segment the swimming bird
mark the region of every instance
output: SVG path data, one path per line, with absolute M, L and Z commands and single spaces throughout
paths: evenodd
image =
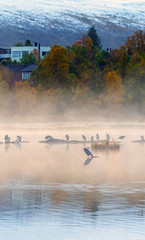
M 65 136 L 67 141 L 69 141 L 69 135 L 67 133 Z
M 10 137 L 7 135 L 5 135 L 5 142 L 8 143 L 10 142 Z
M 54 138 L 50 135 L 48 135 L 44 137 L 46 138 L 44 139 L 48 140 L 52 140 Z
M 99 134 L 97 132 L 96 136 L 96 139 L 99 140 Z
M 125 136 L 121 136 L 117 138 L 120 139 L 121 139 L 121 140 L 125 138 Z
M 82 137 L 85 142 L 86 140 L 86 138 L 83 134 Z
M 94 136 L 91 136 L 91 142 L 95 141 L 94 140 Z
M 144 136 L 140 136 L 142 141 L 144 141 L 144 139 L 145 141 Z

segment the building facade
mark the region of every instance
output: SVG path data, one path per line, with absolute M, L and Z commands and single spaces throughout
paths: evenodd
M 14 61 L 14 60 L 16 61 L 20 61 L 20 60 L 23 56 L 26 53 L 30 54 L 35 48 L 40 54 L 40 58 L 44 58 L 44 56 L 46 56 L 50 50 L 50 47 L 46 47 L 42 46 L 43 47 L 39 46 L 41 47 L 37 46 L 19 46 L 17 47 L 11 47 L 11 60 Z
M 22 58 L 24 54 L 25 53 L 31 54 L 30 53 L 35 49 L 40 53 L 40 58 L 42 59 L 47 55 L 50 50 L 50 47 L 46 47 L 35 44 L 35 46 L 22 46 L 6 47 L 8 48 L 4 47 L 0 47 L 0 61 L 5 60 L 3 59 L 8 60 L 10 60 L 19 62 Z

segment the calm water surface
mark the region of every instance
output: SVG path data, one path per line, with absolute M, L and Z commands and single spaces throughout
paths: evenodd
M 68 123 L 68 124 L 59 123 L 55 124 L 0 124 L 1 137 L 0 141 L 4 141 L 4 134 L 10 135 L 13 141 L 17 135 L 22 135 L 24 140 L 29 140 L 30 143 L 21 144 L 20 146 L 0 144 L 0 150 L 1 152 L 0 163 L 0 240 L 38 240 L 42 239 L 61 240 L 94 240 L 98 239 L 105 240 L 107 239 L 112 240 L 121 239 L 130 240 L 145 239 L 145 145 L 131 142 L 133 140 L 140 139 L 140 135 L 145 135 L 145 124 L 91 124 L 87 123 L 83 124 Z M 75 139 L 80 140 L 83 133 L 89 140 L 92 135 L 96 136 L 97 131 L 100 135 L 100 139 L 104 139 L 107 131 L 115 140 L 121 135 L 126 135 L 126 139 L 122 143 L 119 151 L 102 151 L 92 152 L 99 157 L 86 162 L 87 157 L 82 150 L 83 146 L 90 147 L 90 144 L 50 145 L 37 142 L 43 140 L 46 135 L 51 135 L 57 138 L 63 138 L 67 132 L 70 136 L 70 139 Z

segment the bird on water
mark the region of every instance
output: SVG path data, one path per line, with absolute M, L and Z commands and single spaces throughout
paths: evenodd
M 83 134 L 82 137 L 85 142 L 86 140 L 86 138 Z
M 5 142 L 8 143 L 10 142 L 10 137 L 7 135 L 5 135 Z
M 69 140 L 69 135 L 67 134 L 66 133 L 65 137 L 68 142 Z
M 96 139 L 99 140 L 99 134 L 97 132 L 96 136 Z
M 90 148 L 83 148 L 82 151 L 83 149 L 87 156 L 88 156 L 92 158 L 97 158 L 99 156 L 94 156 L 90 150 L 88 149 Z
M 44 139 L 48 140 L 52 140 L 54 138 L 50 135 L 48 135 L 44 137 L 46 138 Z
M 126 136 L 121 136 L 117 138 L 123 140 L 125 137 Z
M 144 136 L 140 136 L 142 141 L 144 141 L 144 139 L 145 141 Z

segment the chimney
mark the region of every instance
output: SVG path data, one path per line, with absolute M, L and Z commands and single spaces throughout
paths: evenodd
M 37 42 L 35 42 L 35 47 L 37 47 Z
M 38 51 L 40 54 L 40 44 L 39 42 Z

